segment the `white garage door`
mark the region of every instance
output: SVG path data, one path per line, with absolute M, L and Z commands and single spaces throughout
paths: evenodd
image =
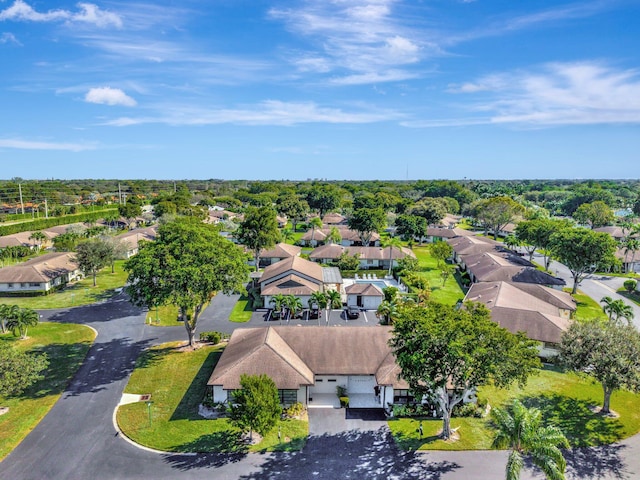
M 315 385 L 310 387 L 310 395 L 317 394 L 331 394 L 336 395 L 337 389 L 336 390 L 337 385 L 347 385 L 347 378 L 339 376 L 324 376 L 322 377 L 316 377 L 315 381 Z
M 376 384 L 375 377 L 373 376 L 350 376 L 348 383 L 348 394 L 374 394 L 374 388 Z

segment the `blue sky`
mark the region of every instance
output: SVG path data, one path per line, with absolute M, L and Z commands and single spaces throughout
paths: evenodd
M 259 0 L 103 1 L 0 0 L 0 176 L 30 178 L 110 178 L 337 179 L 640 178 L 640 0 L 612 0 L 583 2 L 456 0 L 341 0 L 263 1 Z

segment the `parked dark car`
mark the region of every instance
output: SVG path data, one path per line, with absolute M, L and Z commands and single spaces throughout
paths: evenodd
M 345 310 L 345 314 L 347 319 L 355 319 L 359 318 L 360 314 L 360 308 L 356 306 L 348 306 Z
M 318 319 L 320 316 L 320 309 L 316 307 L 309 309 L 309 319 Z

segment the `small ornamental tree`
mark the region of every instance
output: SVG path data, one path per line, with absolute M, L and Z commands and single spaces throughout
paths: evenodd
M 610 404 L 611 394 L 616 390 L 624 388 L 636 392 L 640 392 L 640 332 L 632 325 L 614 321 L 606 321 L 592 320 L 581 322 L 573 322 L 569 328 L 563 335 L 560 347 L 560 360 L 568 368 L 592 378 L 601 384 L 604 396 L 603 405 L 601 411 L 606 414 L 610 412 Z
M 250 441 L 252 441 L 254 431 L 263 436 L 273 429 L 277 423 L 282 412 L 276 384 L 270 377 L 264 374 L 258 375 L 250 375 L 242 374 L 240 378 L 240 389 L 234 392 L 230 415 L 231 422 L 241 430 L 250 434 Z
M 451 257 L 453 253 L 453 249 L 450 244 L 444 241 L 433 242 L 429 247 L 429 250 L 432 256 L 436 259 L 438 267 L 445 265 L 447 259 Z
M 114 246 L 110 241 L 100 238 L 92 238 L 80 243 L 76 247 L 76 259 L 79 266 L 85 275 L 91 275 L 93 280 L 93 286 L 96 286 L 96 282 L 97 274 L 101 269 L 110 264 L 114 255 Z
M 18 395 L 28 387 L 37 381 L 43 378 L 42 371 L 47 368 L 49 363 L 45 354 L 35 354 L 23 352 L 13 347 L 5 342 L 0 342 L 0 396 L 3 397 Z
M 481 304 L 468 303 L 461 309 L 432 302 L 422 306 L 406 302 L 398 306 L 399 313 L 394 323 L 393 334 L 390 343 L 401 371 L 401 377 L 407 381 L 411 389 L 421 396 L 428 395 L 436 401 L 443 416 L 442 438 L 450 439 L 450 421 L 453 408 L 478 387 L 490 382 L 499 387 L 505 387 L 516 381 L 522 385 L 540 364 L 537 355 L 537 343 L 528 339 L 521 333 L 514 335 L 491 320 L 489 310 Z
M 630 294 L 634 292 L 636 290 L 637 286 L 637 281 L 633 279 L 629 279 L 629 280 L 624 281 L 623 286 L 626 291 Z

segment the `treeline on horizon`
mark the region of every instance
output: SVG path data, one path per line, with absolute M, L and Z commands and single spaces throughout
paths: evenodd
M 408 206 L 425 197 L 445 197 L 454 199 L 453 206 L 460 213 L 475 200 L 497 196 L 508 196 L 521 202 L 545 208 L 553 215 L 570 215 L 583 203 L 602 201 L 614 209 L 633 208 L 640 199 L 640 179 L 602 180 L 578 180 L 564 179 L 542 180 L 531 179 L 515 180 L 365 180 L 307 180 L 303 181 L 283 180 L 169 180 L 120 180 L 116 179 L 28 180 L 14 178 L 10 180 L 0 180 L 0 203 L 7 205 L 18 204 L 21 190 L 23 202 L 38 204 L 46 201 L 49 207 L 53 205 L 121 203 L 124 199 L 155 204 L 178 195 L 194 204 L 205 206 L 221 205 L 231 210 L 241 209 L 248 205 L 258 206 L 277 203 L 288 196 L 312 199 L 316 191 L 324 191 L 338 200 L 336 208 L 349 210 L 354 199 L 364 193 L 375 195 L 384 208 L 401 214 Z

